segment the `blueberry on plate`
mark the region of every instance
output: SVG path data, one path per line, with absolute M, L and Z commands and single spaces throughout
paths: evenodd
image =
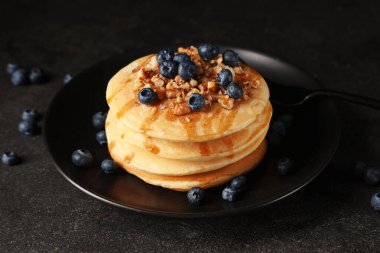
M 66 74 L 64 75 L 62 80 L 64 84 L 66 84 L 74 77 L 72 75 L 68 73 L 69 74 Z
M 168 48 L 166 49 L 164 49 L 158 52 L 157 57 L 157 61 L 160 65 L 161 64 L 165 61 L 172 61 L 174 56 L 174 51 L 172 49 Z
M 283 136 L 276 132 L 270 132 L 268 135 L 268 142 L 270 146 L 274 147 L 278 147 L 282 145 L 283 141 Z
M 271 126 L 272 133 L 273 132 L 275 132 L 282 136 L 286 136 L 287 132 L 287 128 L 284 122 L 280 121 L 281 120 L 276 120 L 276 122 L 275 120 Z
M 109 174 L 114 174 L 116 171 L 118 167 L 117 163 L 112 160 L 108 159 L 106 159 L 102 161 L 101 166 L 102 169 L 104 173 Z
M 378 192 L 374 194 L 373 194 L 371 198 L 371 205 L 376 211 L 380 211 L 380 193 Z
M 17 164 L 20 163 L 21 159 L 20 158 L 15 152 L 11 151 L 8 151 L 3 153 L 1 159 L 3 164 L 5 165 L 12 166 Z
M 152 104 L 157 98 L 157 93 L 152 90 L 154 89 L 148 88 L 142 88 L 138 94 L 138 97 L 139 101 L 143 104 Z
M 368 167 L 365 173 L 365 182 L 369 185 L 377 185 L 379 183 L 380 179 L 380 170 L 378 168 L 374 167 Z
M 209 44 L 209 43 L 207 44 L 200 44 L 198 48 L 198 52 L 201 57 L 206 61 L 209 61 L 216 58 L 219 52 L 219 48 L 215 45 L 213 44 Z
M 22 112 L 21 119 L 24 121 L 32 121 L 37 122 L 41 120 L 42 119 L 42 115 L 36 111 L 37 110 L 31 108 L 27 108 Z
M 217 82 L 219 85 L 219 86 L 224 88 L 228 86 L 233 80 L 233 76 L 230 70 L 226 69 L 224 69 L 220 71 L 217 76 Z
M 93 126 L 98 129 L 104 129 L 105 127 L 105 123 L 107 116 L 108 113 L 106 112 L 101 112 L 101 111 L 94 114 L 92 119 L 93 123 Z
M 363 178 L 365 174 L 367 169 L 367 164 L 362 161 L 358 161 L 358 163 L 357 161 L 353 167 L 353 171 L 354 175 L 355 175 L 361 179 Z
M 16 86 L 20 86 L 28 84 L 29 80 L 29 72 L 27 69 L 23 68 L 17 68 L 11 75 L 11 83 Z
M 240 196 L 240 190 L 238 189 L 236 189 L 230 186 L 226 186 L 223 190 L 222 192 L 222 196 L 223 200 L 225 200 L 229 202 L 233 202 L 237 200 Z
M 294 122 L 294 117 L 292 115 L 288 114 L 283 114 L 278 117 L 278 120 L 284 123 L 287 128 L 289 128 L 293 126 Z
M 29 79 L 30 83 L 35 84 L 37 84 L 41 83 L 46 82 L 48 78 L 47 77 L 46 73 L 44 72 L 42 68 L 36 67 L 31 69 L 29 75 Z
M 76 149 L 72 154 L 71 159 L 74 165 L 78 167 L 88 167 L 92 164 L 93 160 L 94 160 L 92 155 L 91 152 L 86 149 Z
M 178 73 L 178 63 L 177 63 L 173 61 L 163 61 L 159 67 L 159 70 L 160 74 L 164 76 L 164 77 L 171 78 L 175 77 Z
M 230 97 L 235 99 L 239 99 L 243 96 L 244 92 L 240 85 L 236 83 L 230 83 L 227 87 L 227 95 Z
M 247 178 L 244 176 L 240 176 L 235 178 L 231 181 L 230 186 L 235 189 L 242 190 L 246 188 L 247 182 Z
M 38 134 L 40 131 L 40 129 L 36 121 L 24 120 L 23 120 L 19 123 L 18 128 L 19 132 L 24 135 L 29 136 Z
M 180 62 L 178 69 L 178 73 L 183 80 L 188 81 L 193 78 L 196 72 L 196 67 L 194 63 L 195 62 L 190 61 Z
M 98 141 L 100 145 L 104 146 L 107 145 L 107 139 L 106 132 L 104 130 L 100 130 L 102 131 L 97 132 L 96 136 L 96 140 Z
M 223 54 L 223 63 L 229 66 L 234 67 L 238 66 L 239 60 L 238 54 L 232 50 L 225 50 Z
M 187 102 L 188 104 L 188 105 L 192 111 L 197 111 L 202 109 L 205 105 L 205 101 L 204 97 L 200 94 L 195 93 L 191 95 Z
M 173 57 L 173 61 L 178 63 L 179 64 L 183 62 L 190 62 L 191 60 L 190 56 L 188 54 L 181 52 L 183 53 L 178 53 Z
M 282 175 L 286 175 L 290 173 L 293 167 L 293 162 L 290 158 L 286 157 L 279 159 L 277 163 L 276 167 L 278 174 Z
M 11 75 L 14 71 L 18 69 L 20 66 L 14 63 L 8 63 L 6 67 L 6 72 Z
M 192 187 L 187 193 L 187 198 L 190 204 L 196 206 L 201 205 L 203 202 L 205 194 L 203 189 L 198 187 Z

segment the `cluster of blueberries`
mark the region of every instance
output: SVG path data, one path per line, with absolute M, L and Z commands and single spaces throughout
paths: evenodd
M 185 53 L 176 53 L 171 49 L 162 49 L 157 55 L 157 61 L 159 64 L 159 71 L 162 76 L 169 78 L 173 78 L 178 74 L 183 80 L 188 81 L 194 77 L 196 73 L 196 68 L 195 63 L 191 60 L 190 56 Z M 230 70 L 224 69 L 218 73 L 217 80 L 218 85 L 222 88 L 225 89 L 229 97 L 236 99 L 240 99 L 243 95 L 243 90 L 239 84 L 233 82 L 233 76 Z M 204 61 L 210 61 L 216 58 L 219 53 L 219 49 L 216 45 L 210 44 L 200 44 L 197 51 Z M 157 98 L 157 94 L 150 88 L 144 88 L 139 92 L 138 97 L 139 101 L 144 104 L 153 104 Z M 195 93 L 191 95 L 187 103 L 192 111 L 197 111 L 203 108 L 205 104 L 205 98 L 200 94 Z M 225 50 L 223 53 L 223 64 L 233 67 L 238 66 L 239 62 L 239 58 L 237 53 L 231 50 Z
M 8 63 L 6 69 L 7 72 L 10 76 L 10 80 L 13 85 L 18 86 L 29 84 L 38 84 L 46 82 L 49 80 L 49 76 L 46 73 L 42 68 L 38 67 L 29 68 L 20 66 L 18 64 L 12 63 Z
M 378 185 L 380 182 L 380 169 L 376 167 L 373 167 L 367 166 L 367 164 L 362 161 L 358 161 L 354 166 L 353 170 L 355 175 L 359 178 L 363 180 L 364 180 L 365 183 L 369 185 L 374 186 Z M 380 211 L 380 193 L 378 192 L 374 194 L 373 194 L 371 198 L 371 205 L 375 210 Z

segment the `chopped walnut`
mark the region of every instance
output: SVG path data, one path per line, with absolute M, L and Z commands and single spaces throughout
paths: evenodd
M 188 105 L 186 104 L 188 103 L 179 103 L 181 104 L 176 104 L 174 108 L 174 114 L 177 115 L 184 115 L 188 113 L 190 113 L 191 110 L 190 109 Z
M 194 87 L 198 85 L 198 82 L 196 80 L 192 79 L 190 80 L 190 84 L 193 88 Z
M 207 89 L 211 91 L 216 91 L 218 87 L 219 86 L 215 83 L 217 82 L 211 81 L 210 80 L 207 84 Z
M 156 75 L 152 77 L 151 80 L 156 86 L 162 87 L 164 84 L 164 80 L 159 77 L 159 75 Z
M 234 99 L 232 98 L 227 97 L 229 96 L 224 96 L 220 98 L 219 97 L 218 101 L 221 105 L 223 107 L 230 110 L 232 109 L 234 104 Z
M 175 98 L 179 96 L 181 96 L 181 92 L 178 90 L 167 90 L 166 92 L 166 96 L 169 98 Z

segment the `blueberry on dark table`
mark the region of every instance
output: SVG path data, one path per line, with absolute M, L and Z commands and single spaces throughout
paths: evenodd
M 29 72 L 27 69 L 23 68 L 17 68 L 11 75 L 11 83 L 16 86 L 20 86 L 25 85 L 29 83 Z
M 11 75 L 12 73 L 20 67 L 18 64 L 12 63 L 8 63 L 6 67 L 6 72 Z
M 27 120 L 23 120 L 19 123 L 18 128 L 19 132 L 24 135 L 29 136 L 38 134 L 40 131 L 40 127 L 39 127 L 37 122 L 35 121 Z
M 92 164 L 93 160 L 94 160 L 92 155 L 91 152 L 86 149 L 77 149 L 79 150 L 75 150 L 72 154 L 71 159 L 74 165 L 78 167 L 88 167 Z
M 36 67 L 31 69 L 29 75 L 29 79 L 30 83 L 35 84 L 37 84 L 45 82 L 48 80 L 47 74 L 44 72 L 42 68 Z
M 373 194 L 371 198 L 371 205 L 376 211 L 380 211 L 380 193 L 378 192 L 374 194 Z
M 187 102 L 189 106 L 192 111 L 196 111 L 200 110 L 204 107 L 205 103 L 205 101 L 204 97 L 200 94 L 195 93 L 191 95 Z
M 286 175 L 290 173 L 292 171 L 293 167 L 293 163 L 292 159 L 288 158 L 289 157 L 286 157 L 279 159 L 277 163 L 276 167 L 278 174 L 282 175 Z
M 165 61 L 172 61 L 174 56 L 174 51 L 172 49 L 168 48 L 166 49 L 164 49 L 158 52 L 157 57 L 157 61 L 160 65 L 161 64 Z
M 233 202 L 237 200 L 240 196 L 240 190 L 238 189 L 236 189 L 230 186 L 226 186 L 223 190 L 222 192 L 222 196 L 223 200 L 225 200 L 229 202 Z
M 355 175 L 361 179 L 363 178 L 365 174 L 367 169 L 367 164 L 362 161 L 358 161 L 358 163 L 357 161 L 353 167 L 353 171 L 354 175 Z
M 31 108 L 27 108 L 22 112 L 21 119 L 24 121 L 32 121 L 37 122 L 41 120 L 42 119 L 42 115 L 36 111 L 37 110 Z
M 106 132 L 104 130 L 100 130 L 102 131 L 97 132 L 96 136 L 96 140 L 98 141 L 100 145 L 104 146 L 107 145 L 107 139 Z
M 152 90 L 154 89 L 148 88 L 142 88 L 138 94 L 138 97 L 139 101 L 143 104 L 152 104 L 157 98 L 157 93 Z
M 239 99 L 243 96 L 244 92 L 242 88 L 239 84 L 235 83 L 230 83 L 227 87 L 227 95 L 230 97 L 235 99 Z
M 212 44 L 200 44 L 198 48 L 198 52 L 201 57 L 206 61 L 209 61 L 216 58 L 219 52 L 219 48 L 216 45 Z
M 225 50 L 223 53 L 223 63 L 229 66 L 234 67 L 238 66 L 239 60 L 238 54 L 232 50 Z
M 219 86 L 224 88 L 228 86 L 233 80 L 233 76 L 230 70 L 226 69 L 224 69 L 220 71 L 217 76 L 217 82 L 219 85 Z
M 191 59 L 189 55 L 185 53 L 178 53 L 173 57 L 173 61 L 177 62 L 179 64 L 183 62 L 187 62 L 191 61 Z
M 203 189 L 198 187 L 192 187 L 187 193 L 187 198 L 190 204 L 196 206 L 200 205 L 203 203 L 204 197 L 205 194 Z
M 377 185 L 379 183 L 380 179 L 380 170 L 378 168 L 374 167 L 368 167 L 365 173 L 365 182 L 369 185 Z
M 282 136 L 286 136 L 287 132 L 287 128 L 284 122 L 280 121 L 281 120 L 276 120 L 276 122 L 275 120 L 271 126 L 271 131 L 274 132 L 275 132 Z
M 11 151 L 8 151 L 3 153 L 1 159 L 3 164 L 8 166 L 12 166 L 17 164 L 20 163 L 21 159 L 20 158 L 15 152 Z
M 108 159 L 106 159 L 102 161 L 101 166 L 102 169 L 104 173 L 109 174 L 114 174 L 116 171 L 118 167 L 117 163 L 112 160 Z
M 100 111 L 93 115 L 92 122 L 93 120 L 93 126 L 98 129 L 104 129 L 105 127 L 105 123 L 107 116 L 108 113 L 106 112 L 102 112 Z
M 178 73 L 178 63 L 175 62 L 170 60 L 171 61 L 165 61 L 160 64 L 159 69 L 160 74 L 164 76 L 164 77 L 171 78 L 175 77 Z
M 193 78 L 196 72 L 196 68 L 194 62 L 190 61 L 180 62 L 178 69 L 178 73 L 183 80 L 188 81 Z
M 74 77 L 72 75 L 68 73 L 69 74 L 66 74 L 64 75 L 62 80 L 64 84 L 66 84 Z
M 231 181 L 230 186 L 235 189 L 242 190 L 246 188 L 247 182 L 247 178 L 244 176 L 240 176 L 235 178 Z

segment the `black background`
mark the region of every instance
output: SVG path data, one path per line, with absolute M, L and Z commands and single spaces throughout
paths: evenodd
M 202 251 L 207 252 L 240 251 L 279 252 L 298 252 L 313 251 L 350 252 L 377 251 L 380 244 L 380 215 L 369 207 L 370 196 L 380 188 L 367 186 L 353 177 L 350 168 L 355 161 L 361 160 L 380 167 L 380 113 L 363 107 L 338 102 L 343 128 L 342 144 L 327 170 L 304 190 L 276 205 L 259 212 L 226 218 L 191 220 L 160 218 L 128 212 L 102 203 L 77 190 L 56 171 L 48 157 L 42 136 L 24 137 L 17 133 L 17 125 L 22 109 L 30 105 L 43 112 L 62 84 L 60 77 L 65 73 L 76 73 L 98 61 L 123 51 L 171 43 L 213 42 L 221 44 L 254 49 L 275 55 L 307 70 L 319 78 L 328 88 L 351 92 L 376 98 L 380 96 L 380 1 L 232 1 L 224 3 L 220 1 L 164 1 L 148 2 L 140 1 L 0 1 L 0 67 L 11 61 L 22 64 L 42 66 L 55 74 L 55 79 L 48 84 L 13 88 L 4 70 L 0 71 L 0 150 L 12 149 L 21 154 L 25 160 L 22 165 L 15 167 L 0 166 L 0 252 L 7 252 L 68 252 L 127 251 L 135 252 Z

